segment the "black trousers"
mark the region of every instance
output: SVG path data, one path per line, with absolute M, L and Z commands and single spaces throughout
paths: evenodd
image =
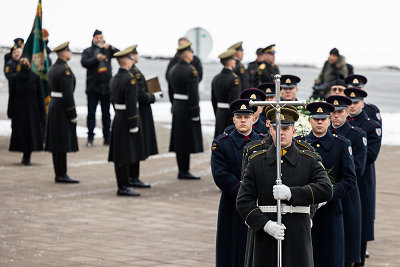
M 96 123 L 96 109 L 99 101 L 100 102 L 102 115 L 103 135 L 104 139 L 109 140 L 110 136 L 110 126 L 111 122 L 110 115 L 110 95 L 106 95 L 96 94 L 91 93 L 87 94 L 88 110 L 87 120 L 88 134 L 88 139 L 93 139 L 94 135 L 94 130 Z
M 129 177 L 132 178 L 139 178 L 140 164 L 140 162 L 134 162 L 136 163 L 129 164 Z
M 31 156 L 31 153 L 33 152 L 23 152 L 23 159 L 28 160 L 30 160 Z
M 190 155 L 189 153 L 185 154 L 181 153 L 176 153 L 176 157 L 178 166 L 179 172 L 188 172 L 190 168 Z
M 116 179 L 118 188 L 126 187 L 128 186 L 129 170 L 129 164 L 121 163 L 114 163 Z
M 56 177 L 60 177 L 65 175 L 67 172 L 67 162 L 66 153 L 52 153 L 53 163 L 55 173 Z

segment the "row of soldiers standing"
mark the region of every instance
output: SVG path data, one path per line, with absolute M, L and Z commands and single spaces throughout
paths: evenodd
M 305 108 L 310 115 L 311 131 L 305 136 L 295 136 L 295 129 L 293 125 L 299 116 L 297 109 L 288 106 L 282 109 L 282 175 L 283 185 L 275 186 L 274 149 L 276 129 L 274 108 L 249 108 L 249 100 L 271 101 L 275 99 L 275 87 L 273 83 L 263 83 L 254 88 L 243 89 L 240 74 L 245 77 L 246 72 L 239 70 L 243 67 L 235 58 L 237 50 L 229 49 L 218 56 L 224 68 L 212 81 L 212 101 L 216 117 L 215 138 L 212 144 L 211 168 L 214 180 L 222 193 L 219 207 L 217 237 L 217 266 L 276 266 L 276 240 L 283 240 L 283 266 L 364 266 L 367 242 L 374 239 L 375 197 L 376 180 L 374 163 L 379 153 L 382 133 L 380 112 L 377 106 L 363 102 L 367 94 L 363 89 L 368 79 L 361 75 L 350 75 L 345 80 L 337 79 L 330 83 L 331 95 L 325 102 L 312 102 Z M 281 100 L 292 101 L 297 100 L 296 95 L 300 78 L 293 75 L 282 75 Z M 288 207 L 282 219 L 285 226 L 276 224 L 276 199 L 282 200 Z M 306 172 L 318 165 L 322 167 L 324 175 L 314 169 L 314 175 Z M 304 212 L 313 221 L 304 221 Z M 311 163 L 303 160 L 304 156 L 312 158 Z M 241 50 L 239 43 L 232 46 Z M 256 127 L 258 121 L 264 128 Z M 326 184 L 331 185 L 331 191 L 327 188 Z M 239 69 L 238 75 L 234 69 Z

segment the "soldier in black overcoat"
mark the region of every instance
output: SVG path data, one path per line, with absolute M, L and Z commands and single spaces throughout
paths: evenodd
M 254 75 L 254 79 L 253 83 L 257 86 L 260 84 L 270 82 L 274 82 L 274 77 L 275 75 L 281 73 L 279 72 L 279 68 L 275 63 L 275 43 L 264 48 L 262 52 L 263 52 L 264 56 L 263 61 L 258 67 Z
M 233 114 L 233 122 L 236 128 L 229 134 L 221 134 L 213 141 L 212 145 L 211 168 L 214 180 L 221 191 L 221 195 L 218 214 L 217 239 L 216 266 L 243 266 L 245 254 L 247 227 L 242 219 L 236 210 L 236 198 L 240 186 L 241 174 L 241 165 L 243 148 L 248 142 L 264 138 L 264 136 L 256 133 L 252 130 L 254 118 L 254 108 L 250 108 L 248 100 L 239 99 L 230 104 L 230 109 Z
M 10 52 L 5 54 L 4 57 L 4 64 L 6 64 L 12 57 L 12 53 L 15 48 L 18 47 L 22 48 L 23 51 L 24 45 L 24 39 L 22 38 L 16 38 L 12 41 L 14 41 L 14 43 L 10 50 Z
M 254 77 L 256 70 L 257 72 L 258 67 L 264 60 L 264 55 L 263 48 L 258 48 L 256 51 L 256 60 L 249 63 L 247 67 L 247 71 L 249 76 L 249 83 L 251 87 L 257 87 L 258 85 L 258 84 L 254 82 Z
M 253 244 L 247 243 L 246 266 L 277 266 L 277 240 L 282 240 L 282 250 L 283 266 L 313 266 L 311 235 L 310 205 L 330 200 L 332 196 L 332 186 L 322 165 L 317 159 L 318 155 L 308 150 L 300 150 L 292 142 L 295 131 L 293 124 L 298 118 L 298 114 L 294 109 L 282 107 L 281 112 L 281 125 L 282 185 L 276 185 L 276 146 L 272 145 L 266 150 L 256 151 L 250 158 L 242 180 L 237 199 L 237 210 L 246 223 L 251 229 L 253 236 Z M 276 145 L 276 133 L 275 108 L 268 111 L 267 116 L 271 122 L 271 135 Z M 277 224 L 276 205 L 276 199 L 281 200 L 283 205 L 282 225 Z
M 9 151 L 14 151 L 23 152 L 22 164 L 26 165 L 30 165 L 31 151 L 42 151 L 43 147 L 45 122 L 45 113 L 43 92 L 39 76 L 35 75 L 31 70 L 30 60 L 26 57 L 22 57 L 19 66 L 19 70 L 12 78 L 9 84 L 9 97 L 7 115 L 11 120 L 11 124 L 12 130 Z
M 229 106 L 234 100 L 238 99 L 241 91 L 240 86 L 240 80 L 238 76 L 233 71 L 236 61 L 234 60 L 235 50 L 231 49 L 222 53 L 218 56 L 223 66 L 222 71 L 213 78 L 212 85 L 211 100 L 215 116 L 215 125 L 214 138 L 222 133 L 226 127 L 232 124 L 232 115 Z
M 178 179 L 200 179 L 200 177 L 192 175 L 189 171 L 190 165 L 190 154 L 203 152 L 203 143 L 201 127 L 198 85 L 198 72 L 196 68 L 189 63 L 193 61 L 193 53 L 191 47 L 190 42 L 176 48 L 179 56 L 180 60 L 170 71 L 168 80 L 170 85 L 169 95 L 173 97 L 172 112 L 172 126 L 169 151 L 176 153 L 179 172 Z
M 331 125 L 328 127 L 331 133 L 346 137 L 351 143 L 353 158 L 356 172 L 357 180 L 363 175 L 365 168 L 367 148 L 367 143 L 366 134 L 360 127 L 351 126 L 347 119 L 349 114 L 348 107 L 353 102 L 349 98 L 339 95 L 331 95 L 325 100 L 335 107 L 335 111 L 331 113 Z M 341 199 L 343 210 L 343 216 L 345 240 L 345 267 L 351 267 L 355 263 L 361 262 L 360 261 L 361 229 L 361 203 L 358 185 L 358 182 L 352 191 L 347 193 L 347 195 Z
M 238 42 L 229 47 L 228 50 L 232 49 L 235 50 L 235 58 L 236 64 L 233 70 L 234 73 L 239 77 L 240 81 L 240 86 L 242 92 L 246 89 L 251 87 L 249 79 L 249 75 L 244 66 L 241 62 L 243 58 L 244 53 L 243 52 L 243 45 L 242 47 L 243 42 Z
M 314 262 L 314 266 L 328 266 L 337 267 L 344 266 L 345 260 L 345 244 L 344 237 L 343 210 L 341 200 L 349 194 L 356 186 L 356 175 L 352 152 L 351 142 L 344 137 L 336 134 L 332 134 L 328 129 L 330 122 L 329 118 L 330 114 L 335 109 L 333 105 L 323 102 L 314 102 L 307 105 L 307 109 L 311 115 L 310 122 L 312 127 L 312 131 L 304 139 L 313 146 L 321 157 L 323 165 L 328 171 L 333 184 L 333 198 L 325 205 L 319 208 L 313 219 L 312 235 Z
M 18 65 L 21 57 L 22 55 L 22 48 L 23 47 L 15 45 L 11 50 L 10 55 L 10 59 L 6 62 L 5 63 L 4 69 L 4 73 L 9 82 L 10 82 L 11 78 L 16 74 Z
M 120 67 L 116 75 L 111 79 L 110 84 L 111 91 L 115 112 L 115 116 L 112 124 L 111 137 L 108 161 L 114 162 L 115 171 L 118 189 L 116 195 L 123 196 L 140 196 L 140 194 L 129 189 L 129 166 L 132 164 L 138 164 L 139 161 L 146 159 L 145 147 L 138 103 L 138 92 L 137 81 L 134 75 L 130 72 L 133 62 L 131 55 L 133 52 L 133 47 L 130 47 L 114 54 L 114 57 L 117 58 Z
M 50 67 L 48 74 L 48 81 L 51 99 L 49 105 L 47 120 L 46 139 L 45 150 L 52 153 L 55 175 L 55 182 L 62 183 L 78 183 L 79 181 L 71 178 L 67 173 L 67 161 L 66 152 L 78 152 L 78 145 L 76 132 L 77 116 L 73 93 L 74 94 L 76 82 L 74 74 L 67 63 L 71 58 L 72 53 L 69 48 L 69 42 L 65 42 L 52 50 L 57 53 L 58 60 Z
M 363 90 L 365 90 L 365 85 L 368 81 L 366 77 L 362 75 L 356 74 L 352 74 L 354 75 L 350 75 L 345 78 L 345 83 L 346 83 L 348 87 L 354 87 L 359 88 Z M 375 105 L 371 103 L 365 103 L 363 109 L 366 113 L 369 118 L 376 121 L 382 125 L 382 119 L 380 109 Z
M 158 151 L 156 135 L 151 104 L 155 103 L 155 101 L 160 100 L 162 96 L 162 92 L 149 93 L 147 85 L 146 80 L 144 76 L 136 65 L 139 60 L 139 56 L 137 50 L 137 44 L 131 47 L 133 51 L 131 55 L 133 62 L 130 72 L 134 75 L 137 84 L 138 96 L 139 111 L 141 123 L 141 128 L 144 141 L 146 159 L 149 156 L 158 154 Z M 135 164 L 130 164 L 129 177 L 129 182 L 130 186 L 142 188 L 149 188 L 151 184 L 146 184 L 139 179 L 139 175 L 140 169 L 139 162 L 133 163 Z
M 361 244 L 361 262 L 355 266 L 364 266 L 366 254 L 367 242 L 374 240 L 374 226 L 375 214 L 376 192 L 376 180 L 375 167 L 374 163 L 378 157 L 381 146 L 382 136 L 382 129 L 380 124 L 376 121 L 368 117 L 363 108 L 365 105 L 363 98 L 367 97 L 367 93 L 361 89 L 351 87 L 344 91 L 345 95 L 351 99 L 353 103 L 349 107 L 349 115 L 348 120 L 352 126 L 356 126 L 362 129 L 366 132 L 367 140 L 367 148 L 366 165 L 364 173 L 359 179 L 358 185 L 359 187 L 362 211 L 362 221 Z
M 265 92 L 266 98 L 265 102 L 266 101 L 275 101 L 276 99 L 275 83 L 271 83 L 262 83 L 256 87 L 264 92 Z M 267 119 L 266 116 L 266 112 L 261 112 L 260 116 L 260 120 L 264 123 L 266 123 Z
M 256 88 L 249 88 L 240 93 L 240 98 L 243 99 L 248 99 L 254 101 L 265 101 L 266 99 L 266 95 L 263 91 Z M 264 107 L 260 106 L 258 106 L 257 110 L 254 115 L 255 116 L 255 120 L 253 126 L 252 126 L 254 130 L 258 133 L 265 135 L 269 134 L 269 129 L 266 124 L 266 122 L 263 122 L 260 117 L 261 113 L 263 113 L 263 111 Z

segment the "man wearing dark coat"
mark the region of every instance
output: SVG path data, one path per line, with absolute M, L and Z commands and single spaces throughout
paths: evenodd
M 4 69 L 4 73 L 9 82 L 10 81 L 12 77 L 16 74 L 18 65 L 21 57 L 22 55 L 22 47 L 20 46 L 14 46 L 11 50 L 10 55 L 10 59 L 6 62 L 5 63 Z
M 275 63 L 275 43 L 264 48 L 262 51 L 264 55 L 263 57 L 263 61 L 258 67 L 255 73 L 254 72 L 254 77 L 253 84 L 256 86 L 263 83 L 274 82 L 274 77 L 275 75 L 280 73 L 278 67 Z
M 235 58 L 236 64 L 233 70 L 234 73 L 239 77 L 240 81 L 240 85 L 241 91 L 243 91 L 248 88 L 250 88 L 249 74 L 247 72 L 244 66 L 241 62 L 243 58 L 244 54 L 243 49 L 243 45 L 242 47 L 243 42 L 238 42 L 229 47 L 228 50 L 232 49 L 236 51 L 235 54 Z
M 321 157 L 323 165 L 327 169 L 332 180 L 333 188 L 333 199 L 318 209 L 313 219 L 312 236 L 314 262 L 314 266 L 319 267 L 342 267 L 345 263 L 345 242 L 344 237 L 343 208 L 341 200 L 349 194 L 356 186 L 356 175 L 352 152 L 351 142 L 344 137 L 336 134 L 332 134 L 328 129 L 330 122 L 329 115 L 336 109 L 333 105 L 323 102 L 314 102 L 307 105 L 307 109 L 310 113 L 310 122 L 312 129 L 310 133 L 304 137 L 306 141 L 312 145 Z
M 20 63 L 19 71 L 13 76 L 9 84 L 9 97 L 7 115 L 11 120 L 12 133 L 9 150 L 14 151 L 23 152 L 22 164 L 26 165 L 30 165 L 31 151 L 43 151 L 43 142 L 45 122 L 45 113 L 43 93 L 39 77 L 32 72 L 30 68 L 30 60 L 26 57 L 22 57 Z
M 229 105 L 235 100 L 239 98 L 240 90 L 240 79 L 233 71 L 237 61 L 234 60 L 235 50 L 231 49 L 222 53 L 218 56 L 223 66 L 224 66 L 221 72 L 214 77 L 212 83 L 211 101 L 212 103 L 215 116 L 215 125 L 214 138 L 223 132 L 226 127 L 232 124 L 232 115 L 229 109 Z
M 255 152 L 250 158 L 243 177 L 237 198 L 237 210 L 253 233 L 252 244 L 247 243 L 246 259 L 250 257 L 251 261 L 246 260 L 246 266 L 277 266 L 277 240 L 282 240 L 282 258 L 284 267 L 295 266 L 313 266 L 311 235 L 310 205 L 330 200 L 332 196 L 332 186 L 322 165 L 316 158 L 316 154 L 308 150 L 299 150 L 292 140 L 295 131 L 293 125 L 299 115 L 294 109 L 282 107 L 281 112 L 281 125 L 282 185 L 276 185 L 276 134 L 275 109 L 268 110 L 267 116 L 271 123 L 270 129 L 274 144 L 265 150 Z M 282 200 L 282 225 L 277 223 L 276 207 L 277 199 Z
M 46 139 L 45 150 L 52 153 L 55 175 L 55 182 L 62 183 L 79 183 L 79 181 L 71 178 L 67 173 L 67 160 L 66 153 L 78 151 L 78 145 L 76 131 L 76 127 L 78 119 L 73 95 L 75 90 L 76 81 L 73 73 L 67 63 L 71 58 L 71 52 L 69 48 L 69 41 L 56 47 L 53 51 L 57 53 L 58 59 L 50 68 L 48 74 L 48 81 L 51 99 L 49 105 L 47 120 Z
M 236 198 L 240 186 L 241 174 L 241 165 L 243 148 L 248 142 L 261 139 L 265 136 L 256 133 L 251 129 L 254 121 L 254 108 L 249 108 L 249 100 L 239 99 L 231 103 L 230 109 L 233 114 L 233 122 L 236 128 L 229 134 L 222 134 L 216 137 L 212 144 L 211 168 L 214 180 L 216 184 L 222 192 L 219 207 L 217 233 L 217 239 L 216 266 L 239 267 L 243 266 L 245 254 L 247 228 L 242 219 L 236 210 Z
M 24 45 L 24 39 L 22 38 L 15 38 L 14 41 L 14 43 L 10 50 L 10 52 L 5 54 L 4 57 L 4 64 L 5 64 L 12 58 L 12 54 L 13 50 L 17 47 L 20 47 L 22 52 Z
M 172 92 L 171 85 L 169 79 L 169 75 L 170 71 L 179 61 L 179 53 L 176 53 L 173 58 L 171 58 L 167 67 L 166 74 L 165 76 L 168 83 L 169 97 L 171 104 L 172 104 L 174 99 L 172 94 L 170 93 Z M 198 75 L 198 80 L 199 84 L 202 80 L 203 74 L 203 69 L 202 64 L 199 58 L 195 55 L 194 54 L 192 61 L 189 63 L 194 66 L 197 71 Z M 178 41 L 178 47 L 179 47 L 190 42 L 186 37 L 180 37 Z
M 139 56 L 137 50 L 137 44 L 131 47 L 133 52 L 131 54 L 133 64 L 130 71 L 134 76 L 136 80 L 138 93 L 138 99 L 140 118 L 141 119 L 144 142 L 145 152 L 146 158 L 149 156 L 158 154 L 157 142 L 151 106 L 156 100 L 160 100 L 162 96 L 162 92 L 150 93 L 148 90 L 146 80 L 144 76 L 136 65 L 139 60 Z M 145 188 L 149 188 L 151 184 L 146 184 L 142 182 L 139 178 L 139 161 L 129 165 L 129 182 L 130 186 L 134 187 Z
M 247 70 L 249 77 L 249 82 L 251 87 L 257 87 L 258 85 L 258 84 L 254 82 L 254 77 L 259 65 L 262 64 L 262 63 L 264 59 L 264 55 L 263 48 L 258 48 L 256 51 L 256 60 L 249 63 L 247 69 Z
M 349 98 L 339 95 L 331 95 L 325 100 L 335 107 L 335 111 L 331 113 L 331 125 L 328 127 L 331 133 L 343 136 L 350 140 L 357 179 L 361 178 L 365 170 L 367 147 L 366 133 L 360 128 L 351 125 L 347 120 L 349 114 L 348 107 L 353 102 Z M 360 262 L 361 229 L 361 203 L 358 185 L 358 182 L 353 189 L 346 196 L 341 199 L 343 210 L 344 233 L 345 241 L 345 267 L 352 267 L 354 263 Z
M 108 161 L 114 162 L 115 171 L 118 189 L 117 196 L 140 196 L 140 194 L 129 189 L 129 165 L 136 164 L 140 161 L 146 159 L 145 148 L 138 102 L 138 94 L 137 81 L 135 77 L 130 71 L 134 61 L 130 58 L 133 51 L 133 46 L 114 54 L 118 61 L 120 67 L 116 75 L 111 79 L 110 84 L 111 91 L 115 112 L 115 116 L 112 125 L 110 146 L 109 150 Z
M 360 178 L 358 183 L 360 194 L 362 213 L 361 251 L 361 262 L 354 265 L 356 266 L 364 266 L 367 246 L 367 242 L 374 240 L 375 200 L 376 202 L 376 180 L 375 167 L 374 163 L 378 156 L 381 147 L 382 135 L 382 129 L 380 124 L 372 119 L 369 118 L 363 109 L 364 105 L 364 98 L 367 97 L 367 93 L 363 90 L 352 87 L 344 90 L 345 95 L 351 99 L 353 103 L 349 107 L 349 115 L 348 120 L 352 126 L 356 126 L 362 129 L 366 132 L 367 140 L 367 148 L 366 165 L 364 173 Z
M 200 179 L 200 177 L 192 175 L 189 171 L 190 165 L 190 153 L 196 153 L 203 152 L 203 144 L 201 127 L 200 114 L 198 84 L 198 72 L 196 68 L 189 63 L 193 61 L 193 53 L 191 47 L 191 43 L 186 43 L 176 49 L 179 56 L 179 61 L 170 71 L 168 80 L 170 87 L 169 95 L 173 97 L 172 112 L 172 126 L 169 151 L 176 153 L 179 172 L 178 179 Z
M 110 124 L 111 120 L 109 111 L 110 107 L 110 92 L 109 83 L 112 76 L 112 70 L 111 63 L 112 55 L 119 50 L 104 41 L 102 32 L 98 30 L 95 30 L 91 46 L 83 51 L 81 61 L 82 66 L 87 69 L 86 90 L 88 106 L 87 124 L 88 130 L 88 138 L 86 146 L 90 148 L 93 144 L 94 134 L 94 130 L 96 123 L 96 118 L 95 114 L 98 103 L 100 102 L 102 117 L 103 131 L 104 145 L 108 145 L 110 141 Z

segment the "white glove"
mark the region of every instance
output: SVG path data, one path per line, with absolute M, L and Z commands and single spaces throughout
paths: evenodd
M 278 200 L 290 200 L 291 196 L 291 192 L 289 187 L 283 184 L 281 185 L 274 185 L 273 188 L 273 194 L 275 199 Z
M 277 222 L 269 220 L 265 225 L 264 227 L 264 231 L 273 237 L 278 240 L 284 240 L 284 236 L 285 232 L 283 231 L 287 228 L 282 224 L 283 225 L 279 225 Z
M 137 127 L 133 128 L 132 128 L 128 131 L 131 133 L 137 133 L 139 130 L 139 128 Z
M 193 122 L 194 121 L 199 121 L 200 119 L 199 115 L 198 117 L 195 117 L 191 118 Z
M 154 96 L 156 101 L 161 100 L 159 99 L 163 98 L 163 96 L 162 92 L 157 92 L 153 93 Z
M 325 202 L 318 203 L 318 208 L 316 209 L 318 209 L 327 204 L 326 200 Z
M 70 120 L 72 124 L 73 122 L 75 125 L 78 121 L 78 117 L 76 117 Z
M 313 224 L 313 222 L 311 218 L 310 220 L 310 228 L 312 228 Z

